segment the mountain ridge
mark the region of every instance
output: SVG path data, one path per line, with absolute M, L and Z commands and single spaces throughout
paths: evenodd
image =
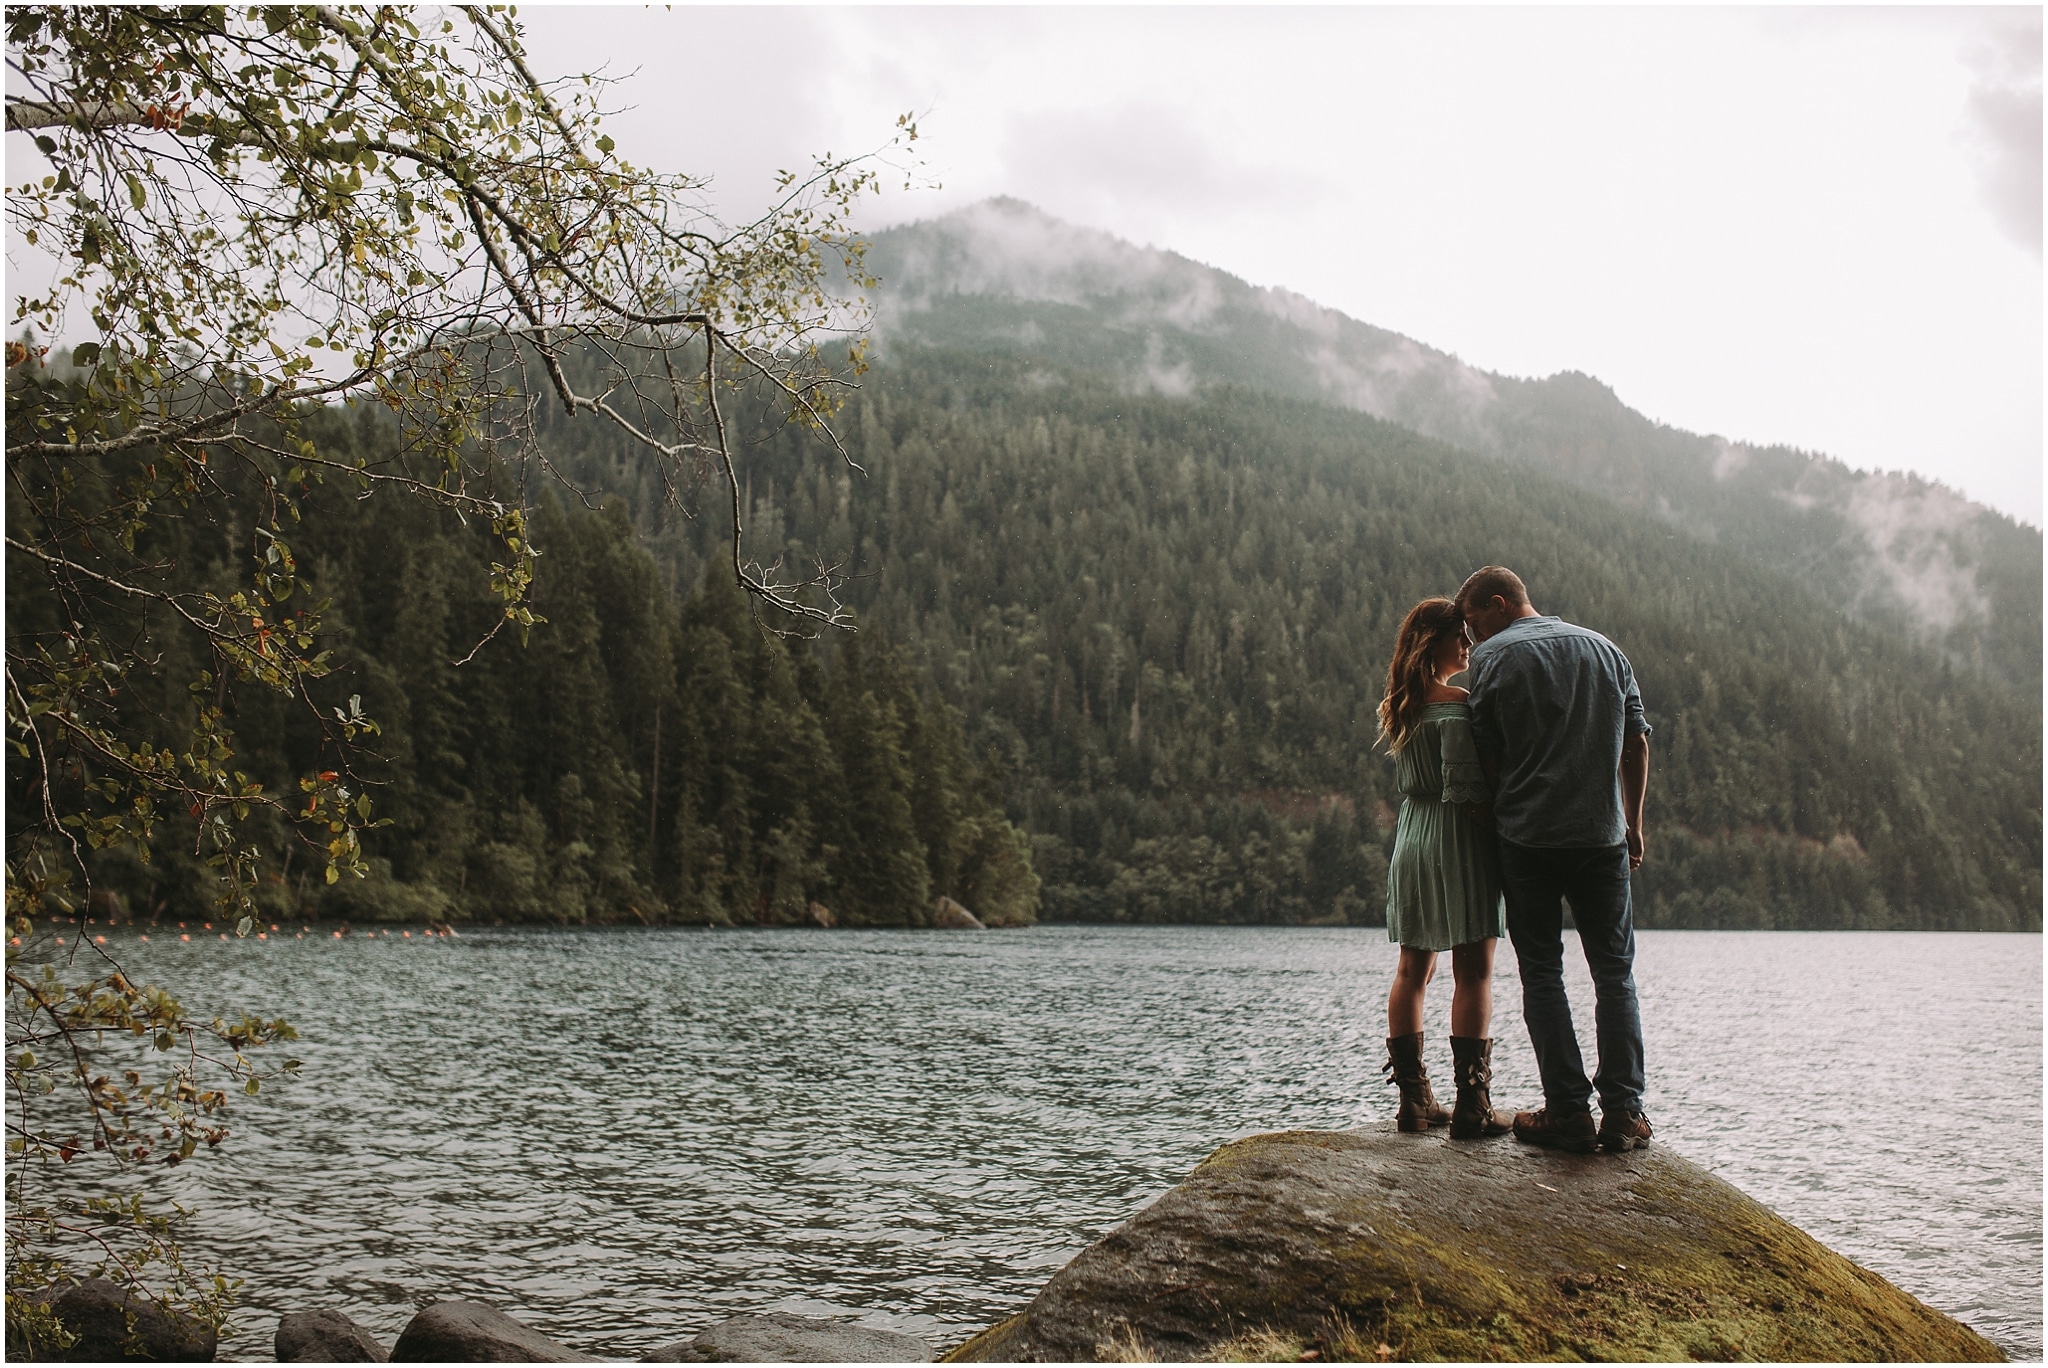
M 1068 224 L 1020 200 L 1000 198 L 872 235 L 868 267 L 878 278 L 876 332 L 881 352 L 899 343 L 1006 350 L 1105 373 L 1134 390 L 1181 397 L 1217 384 L 1234 384 L 1357 410 L 1480 455 L 1537 467 L 1703 539 L 1730 545 L 1801 581 L 1862 620 L 1901 628 L 1965 665 L 2024 692 L 2039 690 L 2041 531 L 1916 474 L 1859 471 L 1820 453 L 1682 431 L 1630 409 L 1609 386 L 1577 370 L 1532 380 L 1483 371 L 1438 348 L 1353 318 L 1285 288 L 1256 286 L 1174 252 L 1131 244 L 1106 232 Z

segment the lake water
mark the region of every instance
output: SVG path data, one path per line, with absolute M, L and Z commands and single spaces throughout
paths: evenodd
M 478 930 L 450 939 L 352 936 L 113 944 L 130 970 L 182 993 L 189 1008 L 281 1011 L 301 1028 L 305 1076 L 237 1105 L 234 1140 L 171 1174 L 170 1190 L 197 1211 L 186 1245 L 248 1280 L 228 1356 L 265 1357 L 279 1312 L 333 1305 L 391 1341 L 419 1305 L 457 1295 L 488 1301 L 587 1353 L 629 1358 L 741 1311 L 850 1315 L 945 1346 L 1013 1311 L 1077 1251 L 1162 1193 L 1221 1142 L 1262 1130 L 1345 1127 L 1391 1116 L 1395 1099 L 1378 1075 L 1393 947 L 1371 930 L 1045 927 L 1010 933 Z M 1639 973 L 1657 1139 L 1710 1168 L 1830 1245 L 1982 1331 L 2017 1359 L 2042 1356 L 2042 940 L 2031 935 L 1650 932 L 1640 935 Z M 1538 1100 L 1509 946 L 1500 946 L 1495 1103 L 1532 1107 Z M 1448 1094 L 1448 965 L 1430 1001 L 1431 1066 Z M 1581 963 L 1573 987 L 1590 1060 L 1590 993 Z

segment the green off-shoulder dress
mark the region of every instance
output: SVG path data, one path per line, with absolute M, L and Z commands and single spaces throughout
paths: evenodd
M 1473 739 L 1468 706 L 1462 702 L 1426 704 L 1412 733 L 1396 756 L 1396 785 L 1403 795 L 1388 876 L 1387 928 L 1390 940 L 1412 948 L 1438 951 L 1505 934 L 1498 856 L 1494 835 L 1465 813 L 1460 804 L 1488 802 L 1489 793 Z

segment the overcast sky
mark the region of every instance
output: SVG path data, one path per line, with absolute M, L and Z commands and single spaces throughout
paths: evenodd
M 943 187 L 877 200 L 873 225 L 933 215 L 997 193 L 1278 286 L 1513 376 L 1589 371 L 1653 419 L 1738 440 L 1793 443 L 1866 468 L 1915 469 L 2038 525 L 2042 515 L 2041 10 L 756 8 L 521 8 L 539 66 L 625 75 L 614 134 L 640 163 L 712 173 L 729 210 L 760 203 L 774 168 L 884 142 L 896 112 L 919 111 L 929 172 Z

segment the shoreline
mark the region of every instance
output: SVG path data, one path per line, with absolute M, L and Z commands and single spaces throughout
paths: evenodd
M 860 933 L 953 934 L 969 928 L 899 925 L 821 927 L 803 924 L 590 922 L 569 924 L 540 922 L 372 923 L 294 920 L 263 924 L 244 938 L 218 923 L 131 922 L 46 918 L 28 941 L 10 933 L 9 948 L 33 949 L 38 942 L 59 945 L 180 944 L 243 940 L 259 943 L 292 940 L 431 940 L 494 932 L 623 933 L 785 933 L 820 936 Z M 987 925 L 989 931 L 1077 930 L 1128 932 L 1171 930 L 1246 932 L 1385 933 L 1384 924 L 1060 921 L 1041 920 L 1028 925 Z M 1637 935 L 1895 936 L 2040 938 L 2043 931 L 1940 928 L 1788 928 L 1657 926 L 1636 926 Z M 1563 930 L 1575 935 L 1568 919 Z

